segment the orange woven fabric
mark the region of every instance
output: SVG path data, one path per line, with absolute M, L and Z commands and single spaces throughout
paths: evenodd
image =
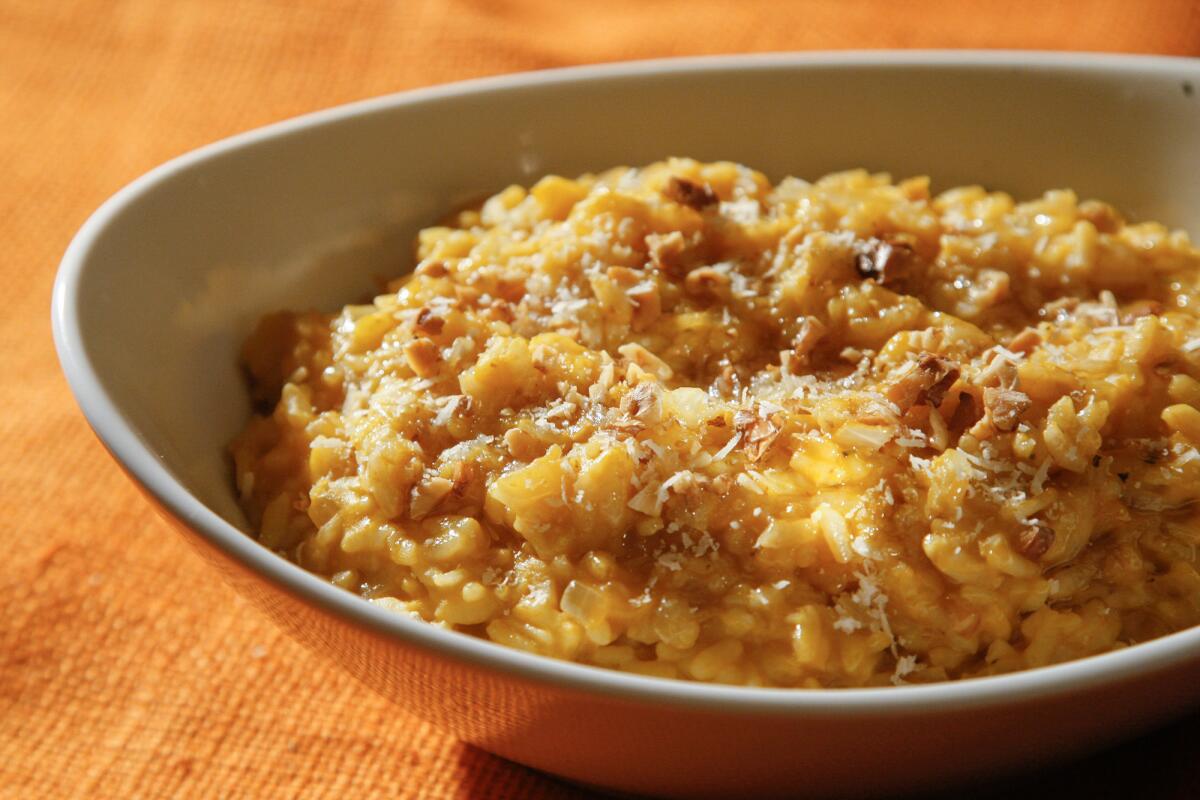
M 929 1 L 858 0 L 797 3 L 613 0 L 590 9 L 562 1 L 408 0 L 366 3 L 205 0 L 0 0 L 0 377 L 0 797 L 112 797 L 219 796 L 570 797 L 578 790 L 463 745 L 386 702 L 284 636 L 226 586 L 154 514 L 90 434 L 60 375 L 49 335 L 49 297 L 57 259 L 87 214 L 124 183 L 171 156 L 233 133 L 314 109 L 401 89 L 486 74 L 597 61 L 713 52 L 880 47 L 1018 47 L 1200 54 L 1200 7 L 1192 2 Z M 998 794 L 1110 790 L 1124 784 L 1141 796 L 1192 796 L 1200 790 L 1199 716 L 1101 757 L 991 789 Z

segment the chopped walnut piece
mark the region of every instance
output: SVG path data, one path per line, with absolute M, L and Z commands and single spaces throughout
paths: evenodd
M 667 234 L 648 234 L 645 238 L 645 242 L 652 266 L 675 278 L 682 277 L 686 270 L 683 263 L 683 255 L 686 248 L 686 241 L 682 233 L 678 231 L 673 231 Z
M 691 294 L 699 296 L 718 297 L 722 296 L 730 285 L 730 276 L 726 273 L 709 266 L 693 270 L 687 274 L 684 285 L 686 290 Z
M 1023 353 L 1027 354 L 1032 351 L 1035 347 L 1041 343 L 1041 338 L 1039 333 L 1033 328 L 1026 328 L 1011 339 L 1007 345 L 1007 349 L 1015 353 Z
M 426 378 L 435 375 L 441 359 L 440 351 L 435 343 L 427 338 L 415 338 L 404 345 L 403 351 L 407 364 L 419 377 Z
M 1038 560 L 1048 551 L 1055 541 L 1055 534 L 1052 528 L 1042 523 L 1037 523 L 1035 527 L 1026 528 L 1019 534 L 1017 549 L 1022 556 L 1034 561 Z
M 636 436 L 646 429 L 646 425 L 636 419 L 624 418 L 619 418 L 605 423 L 606 428 L 614 431 L 618 434 L 618 438 L 622 438 L 626 436 Z
M 930 405 L 936 408 L 940 405 L 946 393 L 960 375 L 960 368 L 953 361 L 926 352 L 915 362 L 909 363 L 887 392 L 888 399 L 895 403 L 903 412 L 916 405 Z
M 1124 224 L 1124 220 L 1119 212 L 1110 204 L 1094 200 L 1090 200 L 1079 204 L 1078 213 L 1080 219 L 1089 221 L 1099 233 L 1112 233 L 1116 231 Z
M 643 423 L 654 424 L 661 420 L 663 407 L 661 387 L 655 382 L 647 381 L 638 384 L 625 395 L 620 406 L 623 412 Z
M 410 503 L 410 517 L 415 520 L 420 519 L 433 511 L 436 507 L 454 488 L 454 483 L 447 478 L 436 476 L 424 481 L 413 488 Z
M 983 386 L 989 386 L 996 385 L 1005 389 L 1016 389 L 1019 379 L 1016 365 L 1005 353 L 996 353 L 984 369 L 980 371 L 975 380 L 976 385 Z
M 1121 324 L 1126 325 L 1131 324 L 1138 319 L 1147 316 L 1156 316 L 1162 313 L 1164 309 L 1162 304 L 1153 300 L 1139 300 L 1128 305 L 1121 311 L 1119 319 Z
M 443 262 L 435 260 L 421 262 L 414 270 L 414 275 L 436 278 L 444 277 L 448 274 L 448 270 Z
M 718 202 L 718 198 L 708 184 L 697 183 L 687 179 L 676 177 L 672 177 L 663 191 L 664 196 L 673 201 L 697 210 L 705 208 Z
M 930 354 L 926 354 L 918 363 L 918 369 L 925 375 L 929 384 L 919 395 L 918 402 L 927 403 L 935 408 L 940 406 L 946 392 L 960 376 L 960 368 L 953 361 Z
M 415 326 L 418 331 L 429 336 L 435 336 L 441 333 L 444 327 L 445 319 L 428 307 L 424 307 L 419 310 L 415 323 Z
M 765 456 L 781 431 L 775 415 L 764 416 L 744 409 L 735 413 L 733 421 L 735 428 L 741 435 L 741 441 L 751 461 L 759 461 Z
M 634 331 L 644 331 L 656 322 L 662 314 L 661 298 L 657 286 L 652 283 L 642 283 L 628 290 L 627 295 L 633 304 L 633 311 L 631 321 L 631 325 Z
M 673 375 L 673 370 L 660 358 L 638 343 L 628 343 L 618 347 L 618 353 L 640 368 L 664 381 L 670 379 Z
M 855 269 L 861 277 L 875 280 L 884 286 L 897 287 L 903 282 L 913 265 L 914 249 L 910 243 L 892 238 L 872 238 L 860 244 L 855 255 L 854 262 Z
M 1020 417 L 1032 406 L 1032 402 L 1028 395 L 1023 392 L 1011 389 L 989 387 L 984 389 L 984 404 L 992 423 L 998 430 L 1006 432 L 1015 430 L 1020 421 Z
M 744 441 L 746 450 L 751 460 L 756 462 L 763 459 L 779 436 L 781 430 L 772 420 L 761 420 L 750 428 Z

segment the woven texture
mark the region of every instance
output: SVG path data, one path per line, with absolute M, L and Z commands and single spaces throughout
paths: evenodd
M 0 520 L 0 797 L 333 796 L 572 798 L 578 790 L 462 745 L 383 700 L 287 638 L 227 588 L 153 513 L 87 430 L 60 374 L 48 331 L 49 296 L 57 259 L 87 214 L 124 183 L 171 156 L 233 133 L 314 109 L 396 90 L 487 74 L 597 61 L 716 52 L 883 47 L 1018 47 L 1200 54 L 1200 6 L 1188 0 L 1161 3 L 1008 1 L 903 3 L 886 0 L 795 3 L 611 0 L 590 13 L 573 3 L 404 0 L 371 3 L 196 0 L 0 0 L 0 352 Z M 987 795 L 1096 792 L 1123 785 L 1143 796 L 1194 796 L 1200 789 L 1199 716 L 1099 757 L 987 790 Z

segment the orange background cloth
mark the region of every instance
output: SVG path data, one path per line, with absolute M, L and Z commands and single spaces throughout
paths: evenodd
M 933 1 L 857 0 L 796 3 L 612 0 L 587 11 L 575 3 L 406 0 L 367 3 L 206 0 L 0 0 L 0 378 L 0 797 L 98 797 L 219 796 L 569 797 L 581 794 L 569 786 L 467 747 L 391 705 L 286 637 L 223 584 L 151 510 L 90 434 L 61 377 L 49 334 L 49 297 L 57 260 L 85 216 L 116 189 L 157 163 L 212 140 L 310 110 L 393 91 L 474 76 L 587 62 L 714 52 L 883 47 L 1014 47 L 1200 54 L 1200 4 L 1190 2 Z M 1194 796 L 1200 789 L 1199 715 L 1108 754 L 991 788 L 988 794 L 1097 793 L 1125 784 L 1142 796 Z

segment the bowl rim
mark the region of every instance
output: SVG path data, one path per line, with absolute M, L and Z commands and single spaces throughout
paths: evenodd
M 896 51 L 881 50 L 729 55 L 653 59 L 513 73 L 415 89 L 336 106 L 241 133 L 180 155 L 140 176 L 114 194 L 87 219 L 65 251 L 54 283 L 51 312 L 54 343 L 68 384 L 94 433 L 127 473 L 164 510 L 225 555 L 277 589 L 369 633 L 427 650 L 438 657 L 509 678 L 612 699 L 732 714 L 815 715 L 830 717 L 963 711 L 1084 691 L 1155 673 L 1200 658 L 1200 626 L 1109 653 L 1014 673 L 931 684 L 839 689 L 798 689 L 733 686 L 642 676 L 537 655 L 428 624 L 379 607 L 332 584 L 272 552 L 199 501 L 160 462 L 110 396 L 88 355 L 79 321 L 80 285 L 96 244 L 108 227 L 138 200 L 164 182 L 223 153 L 347 119 L 402 107 L 499 91 L 652 76 L 778 70 L 927 68 L 931 69 L 997 71 L 1017 69 L 1039 72 L 1077 71 L 1200 78 L 1200 59 L 1169 56 L 1018 51 L 926 50 Z

